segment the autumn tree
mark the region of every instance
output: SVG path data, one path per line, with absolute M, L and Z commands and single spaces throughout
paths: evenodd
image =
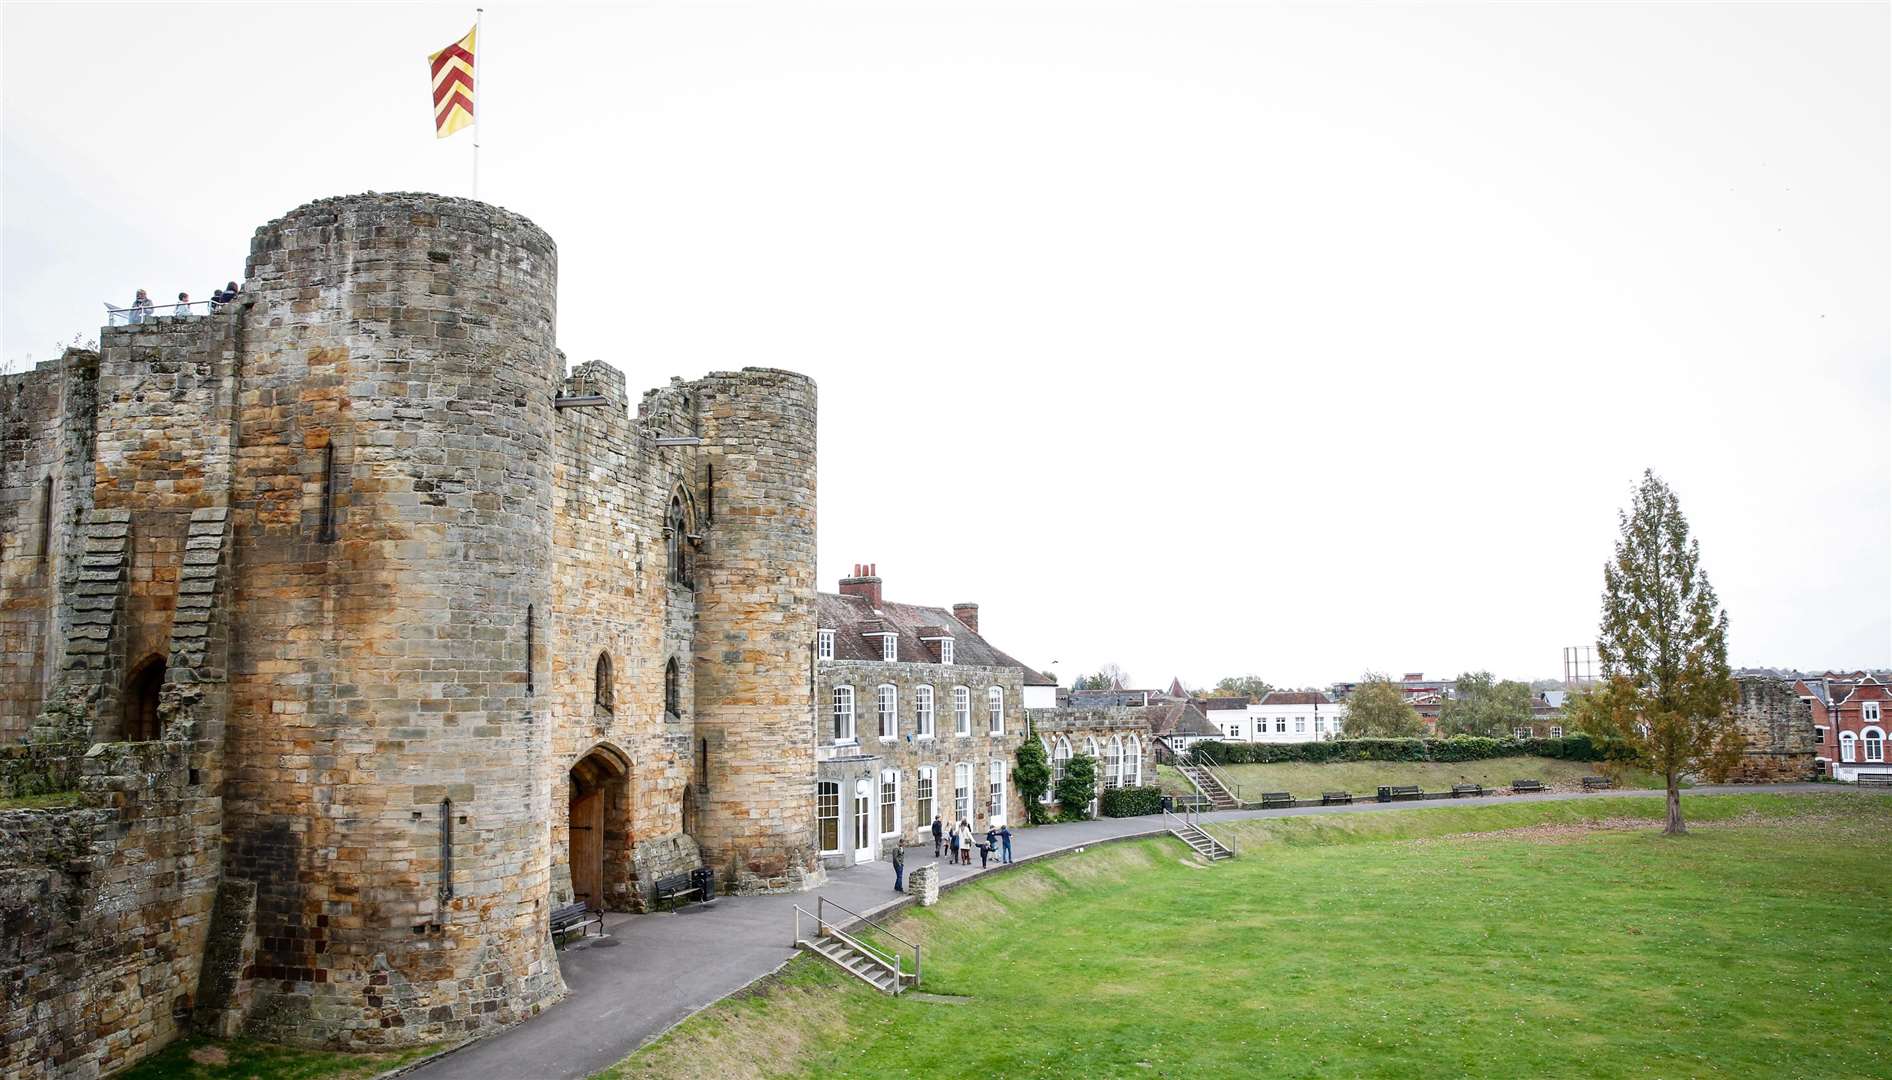
M 1678 781 L 1690 772 L 1722 773 L 1742 750 L 1742 739 L 1728 712 L 1738 693 L 1726 659 L 1727 616 L 1700 565 L 1700 553 L 1673 491 L 1650 471 L 1646 471 L 1628 513 L 1619 512 L 1619 535 L 1613 558 L 1605 567 L 1598 655 L 1607 687 L 1586 704 L 1593 724 L 1625 739 L 1641 763 L 1665 777 L 1667 796 L 1666 835 L 1684 834 Z
M 1501 738 L 1530 723 L 1532 718 L 1532 693 L 1528 684 L 1510 680 L 1496 681 L 1490 672 L 1463 673 L 1457 681 L 1454 696 L 1442 703 L 1438 726 L 1441 735 L 1460 734 Z
M 1242 697 L 1252 702 L 1258 702 L 1275 687 L 1256 674 L 1246 675 L 1225 677 L 1215 685 L 1213 692 L 1216 696 Z
M 1368 673 L 1347 698 L 1344 731 L 1347 738 L 1395 738 L 1418 737 L 1424 734 L 1424 724 L 1417 711 L 1406 701 L 1403 692 L 1385 674 Z

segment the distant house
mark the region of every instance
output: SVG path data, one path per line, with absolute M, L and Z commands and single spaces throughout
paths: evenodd
M 1862 671 L 1801 676 L 1793 681 L 1794 689 L 1811 708 L 1817 759 L 1823 772 L 1837 780 L 1854 781 L 1861 775 L 1892 775 L 1892 763 L 1888 763 L 1886 748 L 1887 731 L 1892 721 L 1892 684 L 1873 673 Z
M 1346 707 L 1325 692 L 1313 690 L 1277 690 L 1265 695 L 1259 702 L 1251 703 L 1239 698 L 1209 699 L 1203 712 L 1207 721 L 1228 740 L 1251 742 L 1310 742 L 1339 738 L 1342 732 Z

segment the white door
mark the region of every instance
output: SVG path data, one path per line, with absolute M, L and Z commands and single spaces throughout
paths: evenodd
M 853 809 L 855 850 L 854 855 L 856 863 L 874 861 L 876 854 L 876 839 L 872 812 L 873 806 L 873 786 L 869 780 L 863 778 L 856 782 Z

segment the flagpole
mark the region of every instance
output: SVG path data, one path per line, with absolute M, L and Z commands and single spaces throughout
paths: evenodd
M 479 119 L 484 107 L 478 93 L 480 57 L 484 56 L 485 49 L 481 27 L 483 8 L 479 6 L 476 10 L 475 47 L 475 62 L 472 66 L 473 98 L 475 106 L 473 112 L 473 154 L 472 177 L 472 198 L 478 200 L 479 160 Z

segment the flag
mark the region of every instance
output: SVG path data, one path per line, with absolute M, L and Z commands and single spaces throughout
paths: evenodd
M 437 138 L 445 138 L 474 122 L 475 62 L 477 26 L 461 39 L 430 56 Z

